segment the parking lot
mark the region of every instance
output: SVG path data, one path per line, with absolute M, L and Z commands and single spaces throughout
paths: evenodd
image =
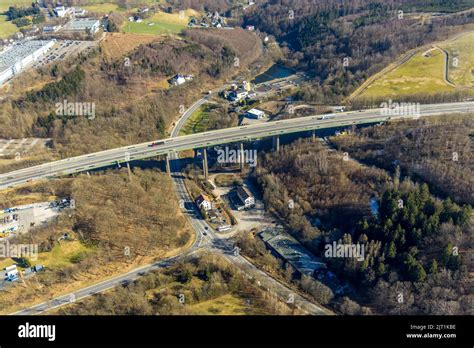
M 96 42 L 92 41 L 83 41 L 66 40 L 62 41 L 57 41 L 53 48 L 47 52 L 44 56 L 40 57 L 33 65 L 34 68 L 38 68 L 42 66 L 58 60 L 63 60 L 74 54 L 77 54 L 96 45 Z
M 44 202 L 18 206 L 5 209 L 0 211 L 0 241 L 2 240 L 9 239 L 20 233 L 24 233 L 35 227 L 45 225 L 61 213 L 65 209 L 71 207 L 71 201 L 68 199 L 62 199 L 62 200 L 51 202 Z

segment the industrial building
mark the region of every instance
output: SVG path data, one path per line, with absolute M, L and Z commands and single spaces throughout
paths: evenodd
M 326 264 L 314 256 L 294 238 L 280 228 L 268 228 L 259 233 L 260 238 L 280 257 L 291 264 L 294 268 L 302 274 L 310 276 L 314 276 L 315 272 L 326 268 Z
M 100 27 L 100 21 L 95 19 L 74 19 L 70 21 L 64 26 L 63 31 L 74 32 L 78 32 L 95 34 L 99 29 Z
M 0 85 L 1 85 L 23 70 L 24 70 L 26 66 L 37 60 L 43 55 L 54 45 L 55 41 L 53 40 L 46 41 L 34 40 L 29 40 L 27 41 L 23 41 L 8 47 L 1 52 L 0 53 Z

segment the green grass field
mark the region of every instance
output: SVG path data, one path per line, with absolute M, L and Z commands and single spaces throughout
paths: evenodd
M 423 52 L 419 52 L 402 65 L 379 77 L 366 88 L 356 99 L 385 98 L 390 98 L 400 96 L 406 96 L 416 94 L 432 94 L 446 92 L 454 92 L 460 89 L 470 88 L 474 88 L 474 32 L 470 32 L 459 36 L 455 39 L 449 39 L 437 45 L 448 52 L 449 59 L 448 70 L 448 78 L 456 87 L 448 84 L 444 79 L 444 67 L 445 55 L 440 49 L 436 48 Z
M 126 33 L 148 34 L 152 35 L 171 34 L 177 34 L 187 27 L 187 25 L 189 18 L 188 11 L 186 11 L 185 15 L 181 17 L 179 14 L 170 14 L 162 12 L 158 12 L 151 17 L 144 20 L 140 23 L 134 22 L 126 22 L 122 28 L 122 31 Z
M 26 7 L 31 6 L 32 0 L 0 0 L 0 12 L 4 12 L 4 11 L 8 10 L 9 7 L 12 6 Z
M 8 21 L 7 20 L 7 16 L 3 15 L 0 15 L 0 39 L 10 37 L 8 36 L 12 35 L 19 30 L 17 26 Z
M 448 52 L 450 65 L 449 63 L 448 77 L 457 86 L 474 88 L 474 32 L 472 32 L 461 36 L 455 40 L 444 43 L 439 45 Z
M 451 92 L 456 90 L 445 82 L 443 77 L 444 71 L 444 54 L 438 49 L 434 49 L 427 52 L 419 52 L 406 62 L 397 68 L 380 77 L 371 84 L 359 97 L 364 98 L 392 97 L 409 95 L 423 93 L 430 94 L 442 92 Z
M 0 40 L 14 34 L 16 32 L 20 29 L 15 25 L 8 21 L 6 15 L 0 15 Z M 10 6 L 14 6 L 25 7 L 30 6 L 32 2 L 31 0 L 0 0 L 0 13 L 2 14 L 7 11 Z
M 102 13 L 107 14 L 112 11 L 118 11 L 122 10 L 117 6 L 119 5 L 112 3 L 95 3 L 97 4 L 93 4 L 81 6 L 81 8 L 83 8 L 91 12 Z
M 39 253 L 38 260 L 33 263 L 38 264 L 42 264 L 49 268 L 60 268 L 69 266 L 73 263 L 74 259 L 78 258 L 81 253 L 87 253 L 91 251 L 91 249 L 85 246 L 78 241 L 64 241 L 60 244 L 56 244 L 51 251 L 47 252 Z
M 211 104 L 206 104 L 198 108 L 188 120 L 180 132 L 180 135 L 185 135 L 198 133 L 206 131 L 207 129 L 209 118 L 209 114 L 212 110 L 216 108 L 216 106 Z

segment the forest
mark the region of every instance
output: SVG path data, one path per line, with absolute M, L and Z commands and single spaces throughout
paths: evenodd
M 8 20 L 14 20 L 16 19 L 40 14 L 40 10 L 39 6 L 36 5 L 36 3 L 32 3 L 32 6 L 28 8 L 18 8 L 13 6 L 9 7 L 8 11 L 4 12 L 8 18 Z
M 473 115 L 451 115 L 440 117 L 416 120 L 405 120 L 386 124 L 380 127 L 374 126 L 362 128 L 346 136 L 330 138 L 339 151 L 348 152 L 350 156 L 370 165 L 374 165 L 393 172 L 396 166 L 400 166 L 402 174 L 410 176 L 415 180 L 418 178 L 424 182 L 428 183 L 432 192 L 444 197 L 449 197 L 456 202 L 474 205 L 474 165 L 472 132 L 474 128 Z
M 324 246 L 333 242 L 345 244 L 360 244 L 365 246 L 366 254 L 362 262 L 354 258 L 325 258 L 329 269 L 351 286 L 350 297 L 338 303 L 347 311 L 354 313 L 362 310 L 360 306 L 370 308 L 373 313 L 394 314 L 467 314 L 468 307 L 469 256 L 472 252 L 472 208 L 468 205 L 458 205 L 449 198 L 434 197 L 426 183 L 415 183 L 408 177 L 401 177 L 399 166 L 392 172 L 361 164 L 348 157 L 347 153 L 326 150 L 322 145 L 306 140 L 300 140 L 281 149 L 278 155 L 274 153 L 264 155 L 254 175 L 262 190 L 266 209 L 280 217 L 290 233 L 317 256 L 324 258 Z M 408 301 L 401 303 L 397 302 L 398 289 L 405 294 Z M 378 211 L 374 212 L 371 208 L 372 201 L 377 202 Z
M 338 1 L 321 0 L 307 1 L 292 1 L 270 0 L 251 8 L 244 16 L 244 25 L 254 25 L 261 31 L 275 36 L 286 49 L 286 58 L 282 63 L 303 70 L 314 76 L 314 80 L 305 92 L 299 94 L 300 98 L 306 101 L 329 102 L 338 102 L 348 95 L 367 78 L 385 67 L 400 55 L 412 49 L 434 41 L 440 40 L 474 22 L 474 13 L 453 14 L 432 18 L 421 24 L 419 19 L 409 14 L 422 9 L 420 1 Z M 444 2 L 436 9 L 449 12 L 468 8 L 471 1 L 458 2 L 452 1 Z

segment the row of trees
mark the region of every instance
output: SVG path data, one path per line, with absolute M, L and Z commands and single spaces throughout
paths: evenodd
M 40 14 L 41 11 L 39 7 L 36 3 L 32 3 L 32 6 L 28 8 L 19 8 L 15 6 L 10 6 L 8 10 L 5 13 L 8 18 L 8 20 L 12 20 L 11 21 L 16 19 Z

